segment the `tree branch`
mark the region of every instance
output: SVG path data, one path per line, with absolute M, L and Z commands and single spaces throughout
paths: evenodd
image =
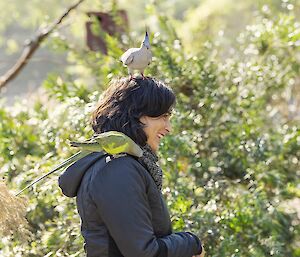
M 62 23 L 62 22 L 69 14 L 72 10 L 77 8 L 84 0 L 79 0 L 77 3 L 71 6 L 54 22 L 49 26 L 45 28 L 39 29 L 37 36 L 33 39 L 29 40 L 20 57 L 17 61 L 15 65 L 2 76 L 0 78 L 0 91 L 5 85 L 6 87 L 7 83 L 15 78 L 25 66 L 28 62 L 31 57 L 34 53 L 39 47 L 43 40 L 53 32 L 58 25 Z

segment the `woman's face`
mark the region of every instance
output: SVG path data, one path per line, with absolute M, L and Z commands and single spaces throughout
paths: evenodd
M 166 135 L 171 132 L 170 113 L 166 113 L 158 117 L 143 116 L 140 118 L 140 122 L 141 122 L 145 125 L 143 129 L 147 137 L 147 143 L 151 148 L 156 153 L 159 147 L 160 140 Z

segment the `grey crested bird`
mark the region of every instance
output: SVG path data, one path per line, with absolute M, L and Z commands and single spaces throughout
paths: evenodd
M 131 48 L 126 51 L 120 58 L 121 62 L 122 61 L 123 65 L 128 67 L 128 71 L 130 75 L 130 79 L 134 78 L 133 77 L 134 70 L 138 70 L 141 74 L 144 79 L 144 71 L 147 66 L 151 63 L 152 57 L 152 53 L 151 53 L 149 37 L 147 30 L 146 30 L 144 39 L 142 43 L 140 48 Z

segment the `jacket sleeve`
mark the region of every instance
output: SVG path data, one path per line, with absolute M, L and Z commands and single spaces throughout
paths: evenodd
M 108 163 L 104 169 L 97 173 L 90 185 L 90 193 L 100 215 L 107 227 L 109 232 L 122 254 L 126 257 L 191 257 L 199 252 L 201 248 L 201 244 L 198 238 L 192 234 L 187 232 L 176 233 L 160 238 L 156 238 L 152 227 L 151 218 L 151 213 L 147 196 L 147 183 L 141 165 L 134 160 L 124 162 L 123 156 Z M 132 157 L 125 157 L 127 160 Z

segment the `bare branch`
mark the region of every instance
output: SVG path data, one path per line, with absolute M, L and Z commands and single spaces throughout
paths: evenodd
M 33 39 L 29 40 L 20 57 L 17 61 L 15 65 L 2 76 L 0 78 L 0 89 L 7 85 L 8 82 L 15 78 L 28 62 L 31 57 L 41 44 L 43 40 L 53 32 L 59 24 L 61 24 L 63 20 L 67 17 L 72 10 L 77 8 L 84 0 L 79 0 L 77 3 L 71 6 L 67 9 L 66 10 L 61 17 L 60 17 L 54 22 L 49 26 L 45 28 L 39 30 L 36 37 Z

